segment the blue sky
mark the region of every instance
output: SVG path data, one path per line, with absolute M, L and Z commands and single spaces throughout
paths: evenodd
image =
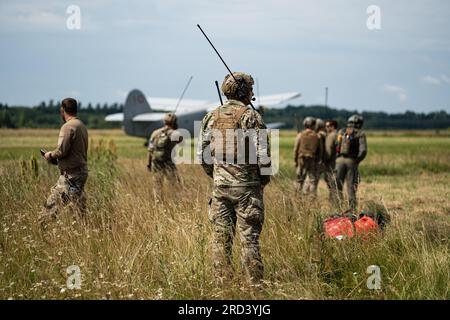
M 423 1 L 347 0 L 319 0 L 311 1 L 287 0 L 213 1 L 209 0 L 177 1 L 119 1 L 115 0 L 79 1 L 65 0 L 19 1 L 1 0 L 0 5 L 0 101 L 13 105 L 36 105 L 41 101 L 72 96 L 86 103 L 123 102 L 128 91 L 136 87 L 149 96 L 178 97 L 190 75 L 195 76 L 185 98 L 217 100 L 213 80 L 222 80 L 227 72 L 196 27 L 197 23 L 201 24 L 233 70 L 248 72 L 258 79 L 261 95 L 298 90 L 303 96 L 294 103 L 307 104 L 324 103 L 324 87 L 329 86 L 329 103 L 331 107 L 364 110 L 382 110 L 388 112 L 450 110 L 450 1 L 440 0 Z M 368 15 L 366 10 L 369 5 L 377 5 L 381 10 L 381 30 L 369 30 L 366 25 Z M 81 10 L 81 30 L 69 30 L 65 24 L 70 15 L 65 12 L 70 5 L 78 5 Z

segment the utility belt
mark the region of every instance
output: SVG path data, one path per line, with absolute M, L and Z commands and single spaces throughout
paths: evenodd
M 64 175 L 69 175 L 82 173 L 85 172 L 87 173 L 87 166 L 79 166 L 79 167 L 63 169 L 60 169 L 60 174 L 66 176 Z
M 336 157 L 338 158 L 342 157 L 343 158 L 356 160 L 357 158 L 357 156 L 355 155 L 343 155 L 341 154 Z

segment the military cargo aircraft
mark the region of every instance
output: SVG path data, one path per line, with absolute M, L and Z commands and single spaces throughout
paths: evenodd
M 178 126 L 189 131 L 193 135 L 195 134 L 194 129 L 194 121 L 201 121 L 205 114 L 220 105 L 220 102 L 213 102 L 205 100 L 183 99 L 180 103 L 179 99 L 150 97 L 146 98 L 140 90 L 134 89 L 128 95 L 124 107 L 123 113 L 117 113 L 106 116 L 105 121 L 112 122 L 123 122 L 123 126 L 125 133 L 132 136 L 142 137 L 148 139 L 153 131 L 158 128 L 163 126 L 163 119 L 165 114 L 169 112 L 174 112 L 177 105 L 176 113 L 178 120 Z M 300 93 L 296 92 L 290 92 L 279 94 L 262 96 L 257 99 L 255 108 L 261 106 L 268 107 L 277 106 L 292 99 L 300 97 Z M 281 127 L 283 123 L 269 123 L 266 127 L 271 128 Z

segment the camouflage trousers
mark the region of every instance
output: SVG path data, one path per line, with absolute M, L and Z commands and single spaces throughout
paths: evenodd
M 61 208 L 70 204 L 76 210 L 75 212 L 81 215 L 84 215 L 86 208 L 86 196 L 84 188 L 88 175 L 87 169 L 83 169 L 75 172 L 61 174 L 56 184 L 52 188 L 50 194 L 45 203 L 43 215 L 40 219 L 45 219 L 51 217 L 56 217 Z
M 330 165 L 324 164 L 323 167 L 324 179 L 326 183 L 329 193 L 329 200 L 332 205 L 336 205 L 338 204 L 337 183 L 337 178 L 336 174 L 335 165 Z
M 154 188 L 155 192 L 160 192 L 162 189 L 164 180 L 166 179 L 172 183 L 181 183 L 181 179 L 178 173 L 178 171 L 174 163 L 170 161 L 171 162 L 161 162 L 153 161 L 151 171 L 153 175 L 154 179 Z
M 301 192 L 304 194 L 310 194 L 314 195 L 317 193 L 318 177 L 317 173 L 318 169 L 317 159 L 313 158 L 305 157 L 300 157 L 297 166 L 296 171 L 297 175 L 296 188 L 297 192 Z M 308 183 L 305 184 L 306 178 L 308 178 Z
M 336 175 L 338 195 L 341 202 L 343 202 L 343 187 L 346 180 L 347 184 L 347 190 L 348 198 L 350 209 L 354 211 L 357 206 L 357 197 L 356 195 L 359 183 L 360 183 L 360 177 L 358 168 L 358 164 L 355 159 L 349 158 L 339 157 L 336 162 Z
M 233 274 L 232 259 L 232 249 L 235 232 L 237 226 L 241 244 L 241 262 L 246 275 L 251 283 L 258 283 L 263 277 L 264 269 L 260 249 L 259 239 L 264 221 L 264 214 L 263 191 L 259 185 L 248 187 L 227 187 L 215 186 L 212 199 L 210 200 L 209 217 L 214 229 L 213 240 L 213 256 L 216 279 L 220 281 L 231 279 Z

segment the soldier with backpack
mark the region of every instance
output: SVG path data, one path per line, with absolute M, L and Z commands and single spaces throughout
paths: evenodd
M 363 117 L 358 115 L 353 115 L 348 119 L 347 128 L 340 131 L 337 138 L 337 150 L 336 169 L 337 187 L 340 200 L 343 201 L 343 186 L 345 181 L 347 181 L 347 190 L 350 209 L 354 211 L 357 206 L 357 199 L 356 194 L 360 178 L 358 167 L 361 161 L 363 161 L 367 154 L 367 147 L 366 134 L 362 131 L 363 121 Z
M 317 159 L 316 168 L 316 175 L 315 184 L 314 186 L 308 178 L 305 186 L 307 190 L 311 190 L 311 192 L 316 192 L 318 187 L 319 181 L 323 172 L 325 174 L 326 167 L 325 166 L 326 155 L 325 150 L 325 141 L 327 134 L 325 130 L 325 123 L 322 119 L 318 118 L 316 120 L 315 129 L 320 141 L 320 147 L 323 149 L 318 153 L 322 155 L 322 157 Z
M 297 176 L 296 188 L 298 192 L 303 192 L 306 194 L 310 194 L 315 195 L 317 191 L 317 181 L 318 177 L 317 175 L 318 165 L 323 156 L 323 148 L 321 139 L 315 130 L 316 120 L 311 117 L 306 117 L 303 123 L 305 129 L 297 135 L 294 150 L 294 159 L 296 168 Z M 305 180 L 308 176 L 310 187 L 304 189 Z
M 156 130 L 151 135 L 148 146 L 148 163 L 147 167 L 149 171 L 153 172 L 155 177 L 155 189 L 160 191 L 165 176 L 168 180 L 173 180 L 177 182 L 181 181 L 176 167 L 172 159 L 172 151 L 178 143 L 182 142 L 182 137 L 177 130 L 178 127 L 176 114 L 169 113 L 164 116 L 164 127 Z
M 198 157 L 206 174 L 213 179 L 214 186 L 212 197 L 209 202 L 209 218 L 213 226 L 213 256 L 216 279 L 221 282 L 231 279 L 233 275 L 232 258 L 232 247 L 236 229 L 241 241 L 241 261 L 247 277 L 252 284 L 259 284 L 263 277 L 264 268 L 260 252 L 259 238 L 264 222 L 264 213 L 263 190 L 270 180 L 270 160 L 268 140 L 264 136 L 266 127 L 260 114 L 255 110 L 249 107 L 253 94 L 252 86 L 254 82 L 251 76 L 241 72 L 235 72 L 226 76 L 221 87 L 222 91 L 228 100 L 222 105 L 206 115 L 202 121 L 199 142 Z M 248 139 L 241 139 L 240 134 L 246 135 Z

